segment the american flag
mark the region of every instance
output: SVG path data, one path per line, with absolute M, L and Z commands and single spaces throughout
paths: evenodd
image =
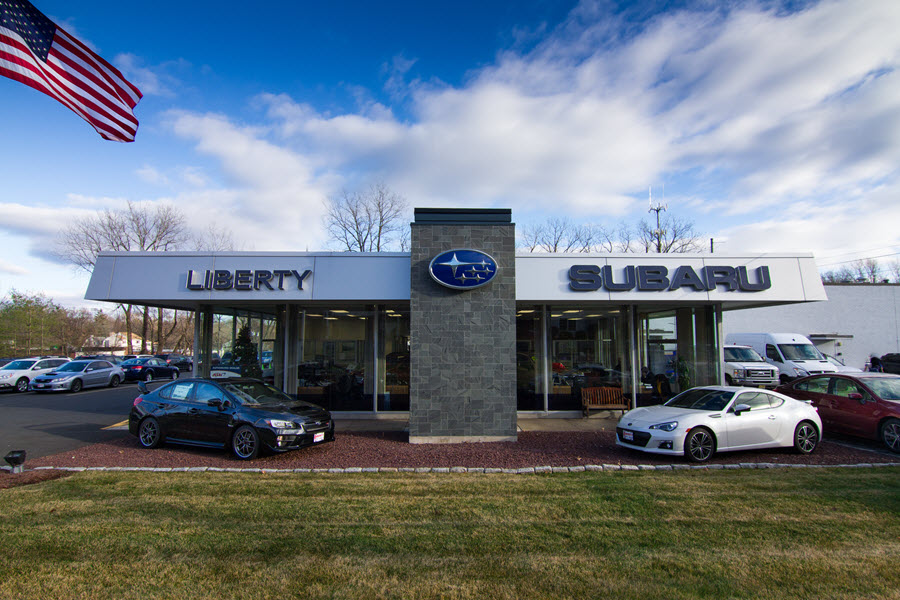
M 138 124 L 132 110 L 142 96 L 139 90 L 125 79 L 120 72 L 78 40 L 61 29 L 26 0 L 0 0 L 0 74 L 25 84 L 54 98 L 83 118 L 106 140 L 129 142 L 134 140 Z

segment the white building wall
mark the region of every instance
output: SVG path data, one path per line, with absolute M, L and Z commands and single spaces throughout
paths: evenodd
M 725 334 L 747 332 L 782 332 L 797 333 L 807 336 L 833 336 L 834 343 L 818 343 L 821 350 L 836 355 L 849 366 L 863 368 L 871 354 L 881 355 L 900 352 L 900 284 L 825 284 L 828 301 L 728 311 L 724 313 L 723 325 Z

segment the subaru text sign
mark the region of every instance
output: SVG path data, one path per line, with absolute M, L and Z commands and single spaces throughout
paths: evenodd
M 434 257 L 429 265 L 429 272 L 434 280 L 445 287 L 461 290 L 473 289 L 483 286 L 492 281 L 498 270 L 496 261 L 489 255 L 481 251 L 470 249 L 455 249 L 446 251 Z

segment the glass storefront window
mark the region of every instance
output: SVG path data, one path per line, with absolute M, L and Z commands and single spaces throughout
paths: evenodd
M 387 308 L 379 312 L 379 357 L 384 357 L 379 363 L 379 376 L 378 411 L 409 411 L 410 346 L 410 317 L 408 308 L 402 308 Z
M 588 309 L 549 307 L 549 340 L 551 385 L 547 410 L 582 410 L 581 389 L 591 387 L 612 387 L 619 388 L 630 398 L 631 378 L 629 363 L 628 320 L 626 308 Z
M 517 410 L 545 410 L 544 401 L 544 343 L 542 311 L 541 307 L 522 307 L 516 310 L 516 361 L 517 383 Z
M 300 331 L 298 340 L 301 350 L 299 355 L 296 393 L 299 397 L 334 411 L 373 411 L 373 383 L 367 379 L 367 373 L 372 374 L 373 352 L 371 324 L 373 315 L 371 310 L 361 308 L 300 310 L 298 322 Z
M 658 404 L 667 400 L 675 394 L 698 385 L 714 385 L 719 383 L 718 345 L 715 309 L 711 306 L 700 306 L 656 311 L 643 309 L 639 314 L 639 358 L 641 366 L 641 388 L 638 395 L 638 405 Z

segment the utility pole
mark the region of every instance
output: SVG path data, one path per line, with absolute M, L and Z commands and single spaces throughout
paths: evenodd
M 660 212 L 667 209 L 667 205 L 658 204 L 655 208 L 652 205 L 652 185 L 649 190 L 649 207 L 648 212 L 656 212 L 656 228 L 653 233 L 656 239 L 657 253 L 661 253 L 662 243 L 662 239 L 666 232 L 660 228 Z

